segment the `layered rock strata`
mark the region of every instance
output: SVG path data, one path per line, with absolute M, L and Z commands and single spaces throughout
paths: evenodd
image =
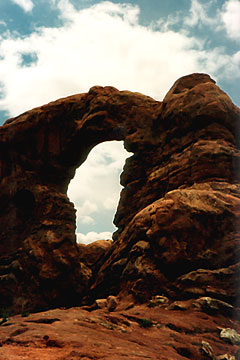
M 88 93 L 71 96 L 34 109 L 7 121 L 0 129 L 0 205 L 0 302 L 2 307 L 10 306 L 18 312 L 26 308 L 33 310 L 51 307 L 80 304 L 83 298 L 92 302 L 97 298 L 118 295 L 120 299 L 129 295 L 137 302 L 144 302 L 156 294 L 162 294 L 174 300 L 185 300 L 192 298 L 210 297 L 232 304 L 237 302 L 238 294 L 239 252 L 239 132 L 240 111 L 207 74 L 194 74 L 178 79 L 161 103 L 141 94 L 118 90 L 112 87 L 93 87 Z M 108 140 L 124 140 L 125 148 L 134 154 L 126 162 L 121 178 L 123 188 L 115 218 L 118 230 L 114 235 L 114 243 L 99 259 L 95 265 L 84 259 L 84 251 L 76 244 L 75 231 L 75 208 L 66 195 L 68 185 L 76 170 L 86 159 L 91 149 L 97 144 Z

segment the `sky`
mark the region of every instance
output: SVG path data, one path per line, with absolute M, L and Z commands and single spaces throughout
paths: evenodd
M 94 85 L 110 85 L 122 90 L 138 91 L 160 101 L 178 77 L 195 72 L 208 73 L 231 98 L 236 105 L 240 106 L 240 0 L 117 0 L 107 1 L 85 0 L 0 0 L 0 126 L 8 118 L 62 97 L 77 93 L 87 92 Z M 69 187 L 68 196 L 74 203 L 77 210 L 77 238 L 79 242 L 88 243 L 98 239 L 111 238 L 111 233 L 116 230 L 112 223 L 121 190 L 119 179 L 126 157 L 132 156 L 124 150 L 122 142 L 111 142 L 98 145 L 90 153 L 86 161 L 78 170 Z

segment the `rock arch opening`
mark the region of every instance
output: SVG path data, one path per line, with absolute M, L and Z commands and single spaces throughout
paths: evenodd
M 76 234 L 77 242 L 87 244 L 99 239 L 111 239 L 113 232 L 117 230 L 113 222 L 114 215 L 115 215 L 122 187 L 120 184 L 120 174 L 122 173 L 126 158 L 130 157 L 131 153 L 127 152 L 124 148 L 123 141 L 106 141 L 95 146 L 89 154 L 86 160 L 76 171 L 76 173 L 69 185 L 67 194 L 71 202 L 73 202 L 76 210 Z

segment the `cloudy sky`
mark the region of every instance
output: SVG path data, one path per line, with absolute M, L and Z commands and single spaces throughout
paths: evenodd
M 121 90 L 125 89 L 141 92 L 160 101 L 176 79 L 192 72 L 207 72 L 216 80 L 218 85 L 229 94 L 235 104 L 240 106 L 240 0 L 117 0 L 107 1 L 85 0 L 0 0 L 0 124 L 10 117 L 58 98 L 87 91 L 94 85 L 112 85 Z M 93 149 L 86 162 L 79 170 L 71 184 L 68 194 L 77 209 L 78 240 L 86 242 L 101 238 L 109 238 L 114 228 L 112 221 L 116 209 L 120 191 L 119 178 L 126 156 L 130 155 L 123 148 L 122 143 L 113 142 L 102 144 Z

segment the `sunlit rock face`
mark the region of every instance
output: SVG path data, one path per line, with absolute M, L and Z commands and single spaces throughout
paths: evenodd
M 178 79 L 161 103 L 141 94 L 118 90 L 112 87 L 93 87 L 88 93 L 71 96 L 34 109 L 7 121 L 0 129 L 0 199 L 1 203 L 0 218 L 0 302 L 2 307 L 11 306 L 16 312 L 26 308 L 32 309 L 79 304 L 84 296 L 91 300 L 112 294 L 122 296 L 130 293 L 135 301 L 144 301 L 152 295 L 162 293 L 174 298 L 185 297 L 211 296 L 231 302 L 236 300 L 237 292 L 235 288 L 239 247 L 238 217 L 239 213 L 239 185 L 238 170 L 239 158 L 238 127 L 240 111 L 207 74 L 194 74 Z M 98 260 L 95 267 L 84 260 L 75 238 L 75 211 L 66 194 L 68 185 L 76 170 L 85 160 L 91 149 L 97 144 L 111 140 L 124 140 L 125 149 L 134 153 L 126 162 L 121 178 L 123 188 L 114 222 L 118 228 L 114 236 L 114 242 Z

